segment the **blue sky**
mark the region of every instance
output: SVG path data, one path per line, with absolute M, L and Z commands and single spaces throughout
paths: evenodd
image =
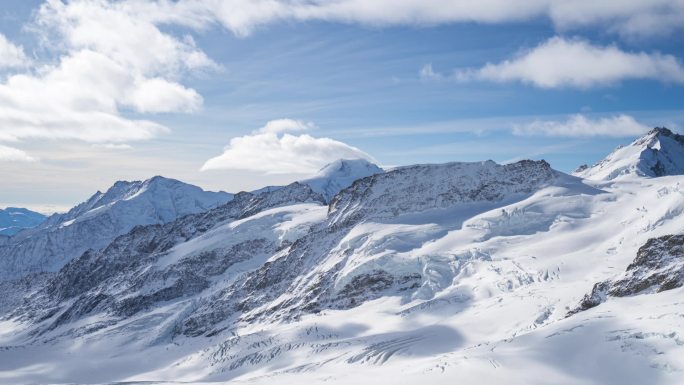
M 68 2 L 10 1 L 2 2 L 0 32 L 11 46 L 22 49 L 24 64 L 0 64 L 7 101 L 17 109 L 0 109 L 0 173 L 3 177 L 0 205 L 66 208 L 120 179 L 144 179 L 160 173 L 208 188 L 235 191 L 299 180 L 336 155 L 369 157 L 384 166 L 455 161 L 546 159 L 558 170 L 569 172 L 580 164 L 596 162 L 620 144 L 626 144 L 651 126 L 664 125 L 679 130 L 684 123 L 684 41 L 681 37 L 684 9 L 682 1 L 630 1 L 628 7 L 608 0 L 605 9 L 615 4 L 615 11 L 597 10 L 582 0 L 570 11 L 550 0 L 543 10 L 464 10 L 450 5 L 467 2 L 407 1 L 405 15 L 399 6 L 386 13 L 355 1 L 342 0 L 343 11 L 333 8 L 296 9 L 296 1 L 254 10 L 247 2 L 228 1 L 234 8 L 219 11 L 221 1 L 205 0 L 203 8 L 184 7 L 181 0 L 160 11 L 165 2 L 85 0 Z M 34 82 L 24 99 L 12 99 L 17 92 L 12 77 L 29 76 Z M 134 76 L 127 80 L 107 66 L 112 62 Z M 150 30 L 164 39 L 145 39 Z M 107 130 L 100 128 L 116 118 L 117 123 Z M 111 77 L 99 79 L 99 68 Z M 65 59 L 73 59 L 75 66 L 63 65 Z M 127 28 L 129 20 L 141 30 Z M 260 129 L 275 120 L 270 129 Z M 30 92 L 41 94 L 35 101 Z

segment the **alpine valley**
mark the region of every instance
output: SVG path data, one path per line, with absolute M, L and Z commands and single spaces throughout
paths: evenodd
M 684 374 L 684 137 L 664 128 L 656 128 L 592 166 L 581 166 L 572 176 L 553 169 L 546 161 L 524 160 L 502 165 L 494 162 L 423 164 L 384 169 L 364 160 L 340 160 L 325 167 L 317 176 L 287 185 L 234 194 L 210 191 L 159 176 L 145 181 L 119 182 L 63 214 L 56 214 L 0 239 L 0 384 L 94 383 L 379 384 L 683 384 Z

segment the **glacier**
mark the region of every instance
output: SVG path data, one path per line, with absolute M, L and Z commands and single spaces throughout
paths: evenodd
M 673 132 L 659 127 L 600 161 L 569 176 L 543 161 L 525 160 L 501 165 L 491 161 L 402 166 L 385 171 L 365 163 L 336 162 L 314 178 L 289 185 L 230 195 L 192 207 L 194 212 L 162 214 L 169 200 L 156 200 L 157 221 L 136 224 L 57 267 L 0 283 L 18 298 L 0 307 L 0 383 L 229 383 L 243 384 L 359 383 L 598 384 L 680 384 L 684 374 L 683 219 L 684 203 L 684 142 Z M 147 190 L 121 188 L 127 193 L 73 210 L 74 215 L 52 220 L 52 229 L 65 229 L 98 215 L 97 207 L 143 196 Z M 115 217 L 126 211 L 108 211 Z

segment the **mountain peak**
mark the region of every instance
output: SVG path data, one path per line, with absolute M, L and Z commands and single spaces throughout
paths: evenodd
M 656 127 L 627 146 L 620 146 L 605 158 L 593 166 L 579 169 L 573 174 L 577 176 L 588 179 L 609 180 L 628 175 L 635 175 L 641 177 L 655 177 L 684 174 L 684 137 L 664 127 Z
M 658 135 L 671 136 L 682 137 L 682 136 L 675 133 L 665 127 L 655 127 L 647 133 L 647 137 L 649 135 Z
M 317 176 L 321 176 L 325 175 L 328 176 L 334 174 L 349 174 L 359 170 L 364 170 L 383 171 L 378 166 L 365 159 L 357 158 L 359 159 L 339 159 L 328 164 L 321 168 L 317 174 Z
M 37 226 L 45 220 L 46 216 L 42 214 L 24 208 L 14 207 L 8 207 L 4 209 L 0 209 L 0 235 L 5 235 L 10 236 L 15 234 L 23 229 Z
M 203 212 L 226 203 L 232 199 L 232 195 L 224 192 L 215 192 L 205 191 L 199 187 L 173 179 L 157 176 L 143 181 L 117 181 L 103 193 L 98 191 L 86 201 L 76 206 L 64 214 L 55 214 L 37 226 L 20 232 L 15 235 L 0 248 L 0 281 L 4 278 L 14 279 L 33 272 L 56 271 L 73 258 L 79 256 L 88 249 L 98 250 L 110 243 L 116 237 L 126 233 L 138 225 L 162 224 L 170 222 L 182 216 Z
M 333 196 L 345 188 L 349 187 L 354 181 L 368 176 L 384 172 L 381 168 L 368 160 L 367 159 L 339 159 L 326 165 L 313 177 L 299 182 L 310 186 L 313 191 L 320 194 L 329 202 Z
M 184 183 L 178 180 L 172 178 L 168 178 L 160 175 L 157 175 L 142 182 L 143 184 L 150 185 L 169 185 L 184 184 Z

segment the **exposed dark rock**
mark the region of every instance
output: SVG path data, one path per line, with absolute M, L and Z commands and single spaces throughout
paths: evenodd
M 570 312 L 573 314 L 597 306 L 611 297 L 621 297 L 660 292 L 677 288 L 684 285 L 684 235 L 669 235 L 650 239 L 638 250 L 635 260 L 627 268 L 623 275 L 615 279 L 602 282 L 595 284 L 591 293 L 585 296 L 577 309 Z

